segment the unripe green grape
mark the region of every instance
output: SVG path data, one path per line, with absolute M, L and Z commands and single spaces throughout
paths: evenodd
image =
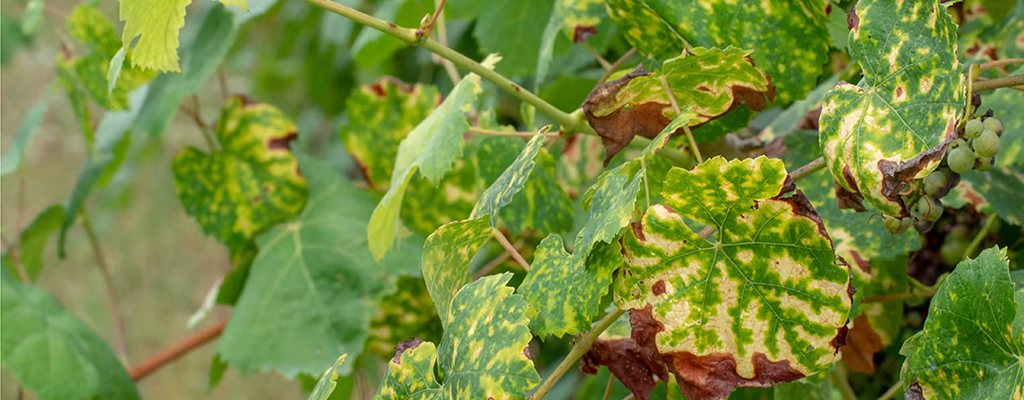
M 975 155 L 966 147 L 957 147 L 957 148 L 950 150 L 947 156 L 947 164 L 954 173 L 961 174 L 968 172 L 973 168 Z
M 947 173 L 945 169 L 937 169 L 924 178 L 923 182 L 924 188 L 924 193 L 928 196 L 935 198 L 941 198 L 947 195 L 950 189 L 949 180 Z
M 979 157 L 991 157 L 997 154 L 1000 146 L 1000 138 L 991 130 L 986 129 L 978 138 L 973 140 L 973 146 L 975 151 Z
M 911 218 L 902 219 L 886 215 L 883 215 L 883 222 L 885 227 L 890 233 L 895 234 L 900 234 L 906 231 L 909 227 L 912 220 Z M 903 221 L 906 220 L 907 224 Z
M 966 123 L 965 130 L 965 136 L 972 139 L 978 137 L 984 129 L 985 125 L 982 121 L 976 119 L 972 119 Z
M 994 163 L 994 157 L 979 157 L 977 159 L 975 168 L 979 171 L 987 171 L 993 167 Z
M 968 241 L 964 238 L 948 235 L 940 248 L 940 255 L 945 263 L 952 266 L 957 264 L 961 261 L 968 246 Z
M 939 200 L 927 197 L 923 197 L 917 202 L 916 209 L 916 216 L 925 221 L 933 222 L 938 220 L 942 216 L 943 210 L 942 204 Z
M 985 129 L 990 130 L 997 134 L 1002 134 L 1004 127 L 1002 121 L 994 117 L 990 117 L 985 120 L 983 124 Z

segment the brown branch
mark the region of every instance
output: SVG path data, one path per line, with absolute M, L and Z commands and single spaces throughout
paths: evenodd
M 861 304 L 868 303 L 887 302 L 908 300 L 920 297 L 923 298 L 934 296 L 935 292 L 934 290 L 927 290 L 925 291 L 921 291 L 917 293 L 913 292 L 908 292 L 895 294 L 874 296 L 866 297 L 861 300 Z
M 594 49 L 590 45 L 585 42 L 581 42 L 582 46 L 591 53 L 602 67 L 606 72 L 611 69 L 612 65 Z
M 1006 59 L 993 61 L 981 64 L 977 67 L 979 71 L 983 71 L 989 69 L 1003 66 L 1007 65 L 1020 64 L 1024 64 L 1024 59 L 1018 58 L 1012 59 Z
M 529 265 L 521 255 L 516 249 L 508 240 L 501 231 L 495 228 L 492 228 L 492 235 L 511 256 L 522 266 L 525 271 L 529 271 L 530 269 Z
M 144 378 L 156 370 L 205 344 L 221 335 L 227 323 L 227 318 L 218 323 L 181 340 L 154 354 L 143 361 L 133 366 L 129 370 L 129 375 L 133 381 L 137 382 Z
M 103 276 L 108 303 L 114 322 L 115 336 L 118 354 L 127 363 L 128 357 L 124 321 L 120 310 L 111 272 L 103 251 L 99 243 L 97 236 L 84 209 L 81 214 L 83 227 L 90 243 L 94 256 Z
M 1021 85 L 1024 85 L 1024 74 L 1017 75 L 1000 78 L 984 80 L 977 80 L 973 85 L 973 91 L 978 92 L 996 89 L 1006 87 L 1013 87 Z
M 808 176 L 813 173 L 818 171 L 824 168 L 826 164 L 823 157 L 819 157 L 811 162 L 799 168 L 791 173 L 790 176 L 794 181 L 800 180 Z

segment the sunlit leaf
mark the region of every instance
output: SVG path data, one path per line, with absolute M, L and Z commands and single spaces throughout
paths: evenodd
M 526 302 L 505 285 L 513 274 L 507 274 L 488 276 L 466 286 L 456 294 L 452 302 L 452 312 L 448 317 L 445 333 L 439 347 L 429 342 L 411 341 L 404 344 L 389 363 L 387 372 L 374 398 L 379 400 L 415 398 L 424 399 L 526 399 L 528 391 L 540 382 L 540 378 L 529 356 L 529 344 L 531 337 L 527 325 L 529 321 L 524 316 L 527 306 Z M 435 376 L 435 367 L 439 368 L 441 375 Z
M 14 376 L 26 390 L 42 400 L 88 399 L 105 400 L 140 399 L 135 386 L 120 362 L 103 340 L 84 323 L 64 309 L 56 300 L 40 288 L 19 283 L 5 273 L 0 273 L 0 324 L 3 328 L 2 340 L 0 340 L 0 361 Z
M 628 40 L 642 54 L 660 61 L 677 56 L 689 45 L 695 47 L 720 47 L 736 46 L 755 50 L 753 58 L 778 88 L 780 102 L 784 104 L 804 97 L 815 85 L 815 79 L 821 72 L 821 65 L 826 62 L 829 44 L 826 12 L 829 2 L 822 0 L 800 0 L 782 6 L 767 2 L 736 2 L 724 0 L 608 0 L 609 15 Z
M 435 186 L 439 183 L 456 159 L 461 156 L 464 141 L 462 135 L 470 127 L 466 117 L 470 105 L 481 90 L 479 77 L 470 73 L 449 93 L 448 97 L 399 144 L 397 156 L 388 191 L 375 209 L 370 221 L 368 238 L 370 248 L 376 260 L 380 260 L 393 246 L 399 230 L 399 213 L 406 188 L 413 176 L 417 172 Z
M 663 192 L 667 204 L 651 206 L 642 220 L 642 229 L 635 228 L 624 239 L 627 281 L 634 283 L 637 297 L 624 299 L 624 306 L 632 307 L 633 338 L 650 338 L 665 361 L 673 366 L 685 395 L 693 400 L 726 397 L 733 387 L 783 383 L 813 374 L 829 366 L 841 344 L 851 303 L 849 270 L 834 262 L 834 250 L 822 222 L 803 195 L 785 186 L 788 176 L 781 161 L 763 158 L 729 161 L 717 156 L 689 171 L 675 168 L 670 172 Z M 717 228 L 713 241 L 703 239 L 683 223 L 683 215 Z
M 337 384 L 337 381 L 341 373 L 341 369 L 348 355 L 343 353 L 334 364 L 325 371 L 310 394 L 307 400 L 328 400 L 333 392 Z
M 243 372 L 274 369 L 291 378 L 299 373 L 317 374 L 340 353 L 356 357 L 362 350 L 368 336 L 370 320 L 375 316 L 380 299 L 391 289 L 397 276 L 414 272 L 420 246 L 413 237 L 405 240 L 400 251 L 394 252 L 380 264 L 374 261 L 364 240 L 367 221 L 374 203 L 370 197 L 354 187 L 328 164 L 303 155 L 299 157 L 303 175 L 309 180 L 310 196 L 307 206 L 298 217 L 256 237 L 260 252 L 254 261 L 244 290 L 218 343 L 217 350 L 224 360 Z
M 691 110 L 697 115 L 688 121 L 690 126 L 703 124 L 724 114 L 743 104 L 754 110 L 763 110 L 775 97 L 775 88 L 764 72 L 754 65 L 750 50 L 731 47 L 724 50 L 697 48 L 665 61 L 661 72 L 649 73 L 641 66 L 628 75 L 595 88 L 583 105 L 586 118 L 602 138 L 606 151 L 606 162 L 627 145 L 638 135 L 652 139 L 677 116 L 662 82 L 670 88 L 677 104 L 682 108 L 692 103 Z
M 964 80 L 956 54 L 956 26 L 945 11 L 947 6 L 936 1 L 899 3 L 865 0 L 855 5 L 850 41 L 850 54 L 863 68 L 864 78 L 860 85 L 841 83 L 825 97 L 820 119 L 820 143 L 835 181 L 849 192 L 858 193 L 884 214 L 906 218 L 910 213 L 899 194 L 910 180 L 921 178 L 936 167 L 946 153 L 944 143 L 954 139 L 958 113 L 964 106 Z
M 399 143 L 412 131 L 415 126 L 425 119 L 440 101 L 440 97 L 435 87 L 430 85 L 408 85 L 393 79 L 382 78 L 372 85 L 365 85 L 352 92 L 347 101 L 348 121 L 340 129 L 341 137 L 346 149 L 356 162 L 372 187 L 382 190 L 387 189 L 393 171 Z
M 125 22 L 121 40 L 126 46 L 138 39 L 133 49 L 132 66 L 164 71 L 179 72 L 177 48 L 179 31 L 185 22 L 186 7 L 193 0 L 168 0 L 155 2 L 143 0 L 119 0 L 120 20 Z M 216 0 L 228 5 L 233 5 L 242 9 L 247 9 L 246 0 Z
M 470 263 L 475 255 L 491 236 L 493 230 L 484 216 L 476 219 L 454 222 L 444 225 L 428 237 L 423 248 L 422 275 L 443 326 L 447 324 L 451 313 L 451 304 L 457 292 L 471 281 Z
M 87 52 L 79 57 L 73 59 L 73 70 L 77 81 L 97 104 L 104 108 L 118 110 L 127 108 L 128 104 L 127 98 L 128 93 L 151 79 L 156 75 L 155 71 L 147 71 L 130 66 L 115 66 L 119 71 L 119 77 L 114 84 L 108 81 L 108 74 L 116 55 L 121 54 L 120 64 L 125 62 L 125 53 L 121 51 L 121 42 L 115 32 L 114 26 L 99 9 L 97 5 L 92 3 L 81 3 L 71 12 L 66 21 L 67 30 L 71 36 L 87 48 Z
M 925 399 L 1014 399 L 1024 397 L 1024 332 L 1014 319 L 1023 321 L 1024 308 L 1014 298 L 1024 299 L 1019 290 L 1016 295 L 1008 274 L 1008 263 L 1005 249 L 992 248 L 984 251 L 975 259 L 961 261 L 952 274 L 946 278 L 931 301 L 923 330 L 907 340 L 899 353 L 907 357 L 901 374 L 905 386 L 919 386 Z

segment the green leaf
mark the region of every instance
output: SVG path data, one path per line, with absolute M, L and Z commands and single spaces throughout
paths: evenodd
M 839 346 L 836 338 L 843 335 L 851 303 L 849 270 L 835 263 L 832 245 L 816 213 L 802 194 L 785 185 L 788 176 L 781 160 L 763 158 L 728 161 L 716 156 L 690 171 L 672 168 L 662 190 L 667 204 L 650 206 L 641 222 L 642 229 L 635 228 L 624 237 L 627 286 L 639 292 L 635 299 L 625 298 L 622 305 L 633 309 L 631 321 L 648 321 L 634 324 L 633 337 L 652 337 L 663 358 L 673 363 L 674 370 L 687 372 L 676 376 L 686 396 L 696 399 L 726 397 L 734 386 L 759 386 L 791 381 L 829 367 Z M 701 238 L 683 222 L 682 215 L 716 228 L 714 242 Z
M 0 13 L 0 65 L 6 66 L 13 60 L 17 50 L 29 44 L 30 38 L 22 32 L 21 26 L 21 22 L 15 17 L 6 12 Z
M 963 399 L 1008 399 L 1024 397 L 1024 330 L 1014 324 L 1024 311 L 1015 299 L 1014 287 L 1009 278 L 1005 249 L 992 248 L 984 251 L 975 259 L 960 262 L 952 274 L 946 278 L 931 301 L 923 330 L 907 340 L 899 353 L 907 357 L 901 375 L 905 385 L 919 385 L 926 399 L 952 398 Z
M 22 17 L 21 33 L 26 36 L 32 36 L 42 24 L 43 20 L 43 10 L 45 6 L 45 0 L 28 0 L 25 6 L 25 10 Z
M 783 111 L 757 135 L 766 143 L 770 142 L 778 137 L 783 136 L 795 130 L 811 111 L 821 106 L 822 101 L 825 95 L 834 87 L 838 80 L 839 76 L 838 74 L 824 81 L 809 93 L 805 99 L 796 101 Z M 822 155 L 820 150 L 815 150 L 817 154 L 815 157 Z M 819 148 L 815 142 L 815 149 Z M 813 139 L 817 142 L 817 136 Z
M 392 286 L 397 275 L 407 273 L 420 248 L 413 238 L 405 241 L 402 252 L 396 252 L 378 265 L 373 259 L 364 241 L 366 225 L 374 201 L 332 170 L 328 164 L 300 155 L 300 169 L 309 182 L 311 196 L 306 207 L 298 217 L 256 237 L 260 252 L 253 263 L 246 285 L 216 349 L 224 360 L 243 372 L 274 369 L 291 378 L 300 373 L 317 374 L 340 353 L 356 357 L 361 352 L 368 336 L 369 324 L 381 299 Z
M 682 55 L 666 60 L 661 72 L 648 73 L 641 67 L 620 79 L 606 83 L 594 90 L 583 105 L 586 118 L 602 138 L 606 149 L 606 160 L 628 145 L 636 135 L 652 138 L 677 116 L 664 87 L 663 81 L 670 88 L 677 104 L 683 107 L 692 104 L 691 110 L 697 115 L 688 122 L 690 126 L 700 125 L 725 114 L 744 103 L 751 109 L 762 110 L 775 98 L 775 90 L 766 74 L 754 64 L 750 50 L 730 47 L 724 50 L 718 49 L 695 48 Z
M 207 154 L 191 146 L 177 155 L 172 165 L 178 194 L 188 214 L 196 218 L 205 233 L 216 238 L 230 248 L 241 247 L 259 233 L 301 211 L 306 197 L 306 182 L 298 172 L 298 164 L 288 146 L 297 136 L 297 126 L 273 105 L 252 102 L 240 96 L 229 98 L 225 105 L 215 130 L 221 149 Z
M 475 215 L 491 214 L 493 222 L 495 214 L 499 216 L 513 237 L 528 228 L 542 233 L 568 231 L 572 229 L 573 208 L 571 202 L 565 192 L 558 186 L 556 178 L 556 162 L 541 146 L 545 140 L 536 137 L 524 147 L 522 140 L 516 138 L 491 136 L 482 141 L 476 155 L 476 160 L 479 177 L 483 186 L 488 188 L 477 204 L 479 208 L 488 193 L 502 190 L 505 197 L 501 199 L 500 212 L 496 209 L 492 211 L 478 211 Z M 509 191 L 508 182 L 498 183 L 503 178 L 522 181 L 514 191 Z M 521 169 L 529 164 L 536 164 L 530 173 Z M 529 159 L 528 151 L 536 154 L 532 160 Z M 528 174 L 528 179 L 522 176 L 524 172 Z M 515 175 L 506 177 L 506 173 Z M 499 200 L 495 198 L 489 201 Z
M 471 282 L 470 263 L 476 254 L 493 234 L 487 216 L 475 219 L 453 222 L 441 227 L 427 238 L 423 249 L 422 274 L 443 326 L 445 327 L 450 317 L 451 305 L 456 294 L 462 287 Z
M 310 394 L 307 400 L 328 400 L 333 392 L 337 384 L 337 381 L 342 372 L 341 368 L 348 355 L 343 353 L 334 364 L 325 371 Z
M 425 119 L 440 101 L 440 97 L 435 86 L 429 85 L 416 85 L 410 86 L 393 79 L 381 79 L 372 85 L 361 86 L 359 90 L 352 92 L 346 102 L 348 121 L 340 129 L 341 137 L 346 149 L 360 167 L 367 181 L 372 187 L 383 190 L 389 186 L 400 141 L 408 135 L 416 125 Z
M 772 389 L 773 395 L 773 399 L 782 400 L 798 399 L 805 400 L 834 400 L 833 387 L 828 377 L 828 370 L 824 370 L 824 380 L 816 376 L 809 378 L 805 378 L 785 384 L 776 386 Z
M 620 247 L 615 240 L 621 229 L 628 224 L 632 216 L 636 196 L 643 178 L 644 170 L 640 170 L 633 177 L 623 174 L 610 174 L 601 178 L 592 191 L 587 223 L 577 235 L 571 256 L 564 250 L 561 235 L 551 234 L 541 242 L 527 276 L 518 290 L 531 305 L 531 327 L 538 336 L 576 334 L 588 330 L 592 319 L 600 309 L 600 300 L 607 292 L 612 272 L 621 264 Z
M 126 22 L 122 34 L 122 42 L 128 44 L 139 38 L 134 48 L 133 66 L 154 70 L 179 72 L 178 57 L 176 50 L 178 46 L 178 35 L 180 28 L 184 26 L 185 8 L 193 0 L 170 0 L 153 3 L 142 0 L 119 0 L 120 6 L 120 20 Z
M 819 172 L 808 176 L 798 182 L 798 186 L 806 196 L 821 218 L 832 240 L 836 255 L 841 257 L 853 267 L 858 267 L 855 272 L 869 270 L 868 261 L 876 259 L 889 259 L 919 249 L 921 245 L 921 237 L 915 230 L 896 235 L 891 234 L 877 216 L 879 212 L 870 204 L 863 204 L 865 210 L 861 212 L 840 208 L 840 202 L 837 198 L 832 178 L 828 173 Z M 822 156 L 818 141 L 818 132 L 807 130 L 796 130 L 785 137 L 785 144 L 788 150 L 782 157 L 788 170 L 794 170 Z
M 355 61 L 359 67 L 369 70 L 392 58 L 393 53 L 409 45 L 400 40 L 375 29 L 362 29 L 352 45 L 352 51 Z M 377 3 L 374 16 L 379 19 L 391 22 L 399 26 L 412 27 L 418 26 L 421 18 L 426 14 L 433 12 L 432 3 L 408 0 L 384 0 Z M 350 1 L 350 6 L 354 7 L 360 3 Z
M 561 22 L 561 30 L 572 43 L 584 43 L 587 38 L 597 33 L 597 27 L 608 15 L 607 9 L 603 1 L 599 0 L 556 0 L 554 12 L 558 17 Z
M 657 60 L 664 60 L 680 55 L 688 43 L 694 47 L 725 47 L 734 46 L 756 50 L 753 58 L 778 88 L 778 98 L 783 104 L 800 99 L 815 85 L 816 78 L 821 72 L 821 66 L 827 61 L 829 41 L 826 10 L 827 2 L 823 0 L 801 0 L 784 7 L 775 7 L 768 3 L 756 2 L 736 2 L 724 0 L 670 0 L 607 0 L 608 13 L 629 42 L 636 47 L 639 53 Z
M 515 77 L 532 75 L 537 67 L 541 42 L 547 21 L 544 17 L 550 15 L 554 5 L 554 0 L 495 0 L 480 9 L 473 33 L 479 43 L 482 54 L 497 53 L 505 60 L 498 66 L 497 71 L 506 76 Z
M 899 194 L 910 180 L 922 178 L 939 164 L 945 153 L 945 143 L 954 139 L 957 115 L 964 106 L 964 80 L 956 54 L 956 26 L 947 14 L 945 5 L 930 0 L 926 6 L 916 2 L 897 3 L 866 0 L 855 5 L 855 24 L 850 35 L 850 55 L 860 63 L 865 75 L 861 85 L 839 84 L 825 97 L 820 119 L 820 140 L 829 168 L 837 183 L 848 191 L 860 194 L 885 215 L 906 217 L 911 215 Z
M 0 343 L 0 360 L 5 368 L 10 371 L 26 390 L 42 400 L 87 399 L 140 399 L 136 389 L 121 363 L 101 338 L 84 323 L 65 310 L 56 300 L 40 288 L 21 284 L 5 274 L 0 274 L 0 324 L 3 328 Z
M 422 235 L 428 235 L 444 224 L 463 219 L 472 212 L 477 196 L 476 169 L 471 159 L 472 149 L 467 145 L 463 158 L 457 159 L 437 187 L 419 173 L 408 183 L 400 213 L 402 222 L 412 231 Z
M 370 333 L 367 349 L 383 359 L 391 358 L 394 354 L 395 346 L 402 341 L 414 337 L 429 341 L 440 341 L 443 328 L 436 309 L 424 280 L 420 278 L 403 276 L 398 280 L 396 292 L 383 299 L 377 314 L 371 322 Z
M 505 286 L 513 274 L 507 274 L 488 276 L 466 286 L 456 294 L 452 302 L 452 311 L 447 320 L 445 334 L 438 349 L 430 342 L 414 341 L 406 343 L 405 349 L 389 362 L 388 370 L 374 398 L 379 400 L 412 398 L 427 399 L 526 399 L 528 391 L 541 381 L 529 356 L 529 342 L 532 337 L 527 327 L 528 319 L 524 317 L 527 305 L 519 295 L 512 294 L 513 289 Z M 435 376 L 435 367 L 439 367 L 441 376 Z
M 945 207 L 960 208 L 969 203 L 978 211 L 987 214 L 996 213 L 1005 221 L 1018 226 L 1024 225 L 1024 207 L 1021 208 L 1020 191 L 1024 184 L 1024 168 L 1018 166 L 994 167 L 988 171 L 982 172 L 975 171 L 962 175 L 961 182 L 943 201 Z
M 74 77 L 97 104 L 104 108 L 118 110 L 128 108 L 128 93 L 156 76 L 155 71 L 147 71 L 129 66 L 124 72 L 123 77 L 113 80 L 109 79 L 112 71 L 120 77 L 126 52 L 116 34 L 114 26 L 99 9 L 97 5 L 92 3 L 80 3 L 71 13 L 65 22 L 70 35 L 87 47 L 88 52 L 78 58 L 73 59 Z
M 849 36 L 849 30 L 846 12 L 835 4 L 830 4 L 831 9 L 828 20 L 827 26 L 830 38 L 831 38 L 833 47 L 843 51 L 847 51 Z
M 43 268 L 42 254 L 51 234 L 60 228 L 64 218 L 64 207 L 57 205 L 53 205 L 41 212 L 21 233 L 17 247 L 17 255 L 25 270 L 31 283 L 37 279 Z M 10 251 L 4 253 L 5 258 L 10 257 Z M 19 276 L 15 271 L 11 271 L 15 276 Z
M 499 210 L 510 203 L 516 195 L 523 189 L 535 166 L 534 160 L 545 141 L 546 135 L 543 131 L 532 137 L 515 159 L 489 186 L 479 198 L 470 218 L 476 218 L 483 215 L 490 215 L 490 226 L 496 226 Z M 487 149 L 494 148 L 485 142 L 478 154 L 486 159 L 491 159 Z M 492 141 L 500 140 L 496 138 Z
M 38 131 L 44 119 L 48 106 L 50 96 L 48 94 L 28 110 L 19 125 L 13 142 L 10 146 L 0 162 L 0 176 L 5 176 L 17 170 L 20 166 L 25 151 L 32 139 Z
M 398 221 L 403 197 L 407 186 L 414 173 L 418 172 L 432 184 L 436 186 L 451 167 L 455 160 L 462 156 L 463 139 L 462 134 L 468 130 L 469 126 L 466 116 L 470 106 L 480 91 L 480 78 L 474 74 L 469 74 L 454 88 L 447 98 L 400 143 L 389 190 L 374 210 L 369 226 L 369 245 L 375 259 L 379 261 L 393 246 L 398 233 Z

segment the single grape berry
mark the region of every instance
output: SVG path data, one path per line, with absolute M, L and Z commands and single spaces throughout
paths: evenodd
M 979 171 L 987 171 L 993 167 L 994 163 L 994 157 L 978 157 L 976 163 L 975 168 Z
M 969 244 L 969 240 L 951 235 L 947 235 L 943 243 L 940 248 L 940 255 L 946 265 L 955 265 L 959 263 L 963 257 Z
M 966 137 L 973 139 L 978 137 L 984 129 L 984 124 L 981 120 L 973 119 L 966 123 L 964 132 Z
M 971 170 L 973 167 L 975 159 L 974 154 L 966 147 L 957 147 L 957 148 L 950 150 L 947 156 L 947 162 L 950 168 L 954 173 L 961 174 L 965 173 Z
M 1000 143 L 1000 138 L 991 130 L 986 129 L 978 138 L 973 140 L 973 146 L 975 151 L 979 157 L 990 157 L 995 156 L 999 149 Z
M 917 203 L 915 216 L 922 220 L 932 222 L 937 221 L 941 216 L 943 212 L 943 207 L 941 202 L 937 199 L 926 197 L 922 197 Z
M 923 182 L 924 188 L 924 192 L 927 196 L 935 198 L 941 198 L 946 196 L 950 190 L 949 179 L 946 169 L 937 169 L 924 178 Z
M 997 118 L 991 117 L 984 120 L 983 124 L 985 129 L 992 131 L 997 134 L 1002 134 L 1004 127 L 1002 122 Z
M 904 232 L 909 228 L 910 224 L 908 223 L 905 224 L 903 219 L 898 218 L 886 215 L 883 215 L 883 222 L 885 227 L 890 233 L 895 234 L 900 234 Z M 908 222 L 913 220 L 907 217 Z
M 931 231 L 935 225 L 935 221 L 928 221 L 920 220 L 914 224 L 915 230 L 920 233 L 925 233 Z

